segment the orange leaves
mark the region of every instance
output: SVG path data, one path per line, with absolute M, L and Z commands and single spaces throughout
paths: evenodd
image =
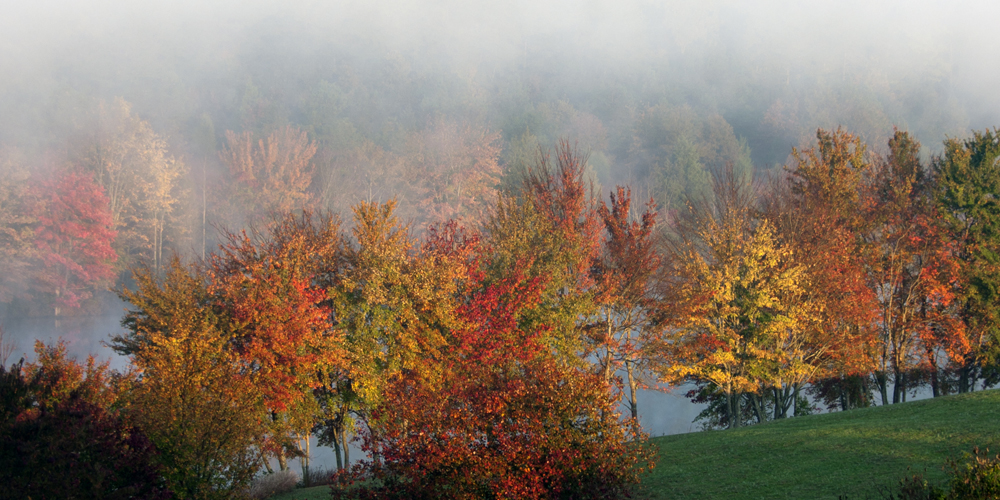
M 229 130 L 226 134 L 228 144 L 220 156 L 235 178 L 232 194 L 242 206 L 237 207 L 256 217 L 260 217 L 269 213 L 283 213 L 307 207 L 310 198 L 307 191 L 312 181 L 313 167 L 311 161 L 317 150 L 316 144 L 308 139 L 306 132 L 290 126 L 273 132 L 265 138 L 257 138 L 249 130 L 239 135 Z
M 245 233 L 227 235 L 229 240 L 210 261 L 211 280 L 210 291 L 231 320 L 232 344 L 246 367 L 247 373 L 261 390 L 270 406 L 283 411 L 304 397 L 311 397 L 306 390 L 316 387 L 316 372 L 344 365 L 345 353 L 338 343 L 330 322 L 332 309 L 327 303 L 327 292 L 320 280 L 326 272 L 335 272 L 342 244 L 339 238 L 339 224 L 336 220 L 304 213 L 300 216 L 289 215 L 274 222 L 265 234 L 255 233 L 253 238 Z

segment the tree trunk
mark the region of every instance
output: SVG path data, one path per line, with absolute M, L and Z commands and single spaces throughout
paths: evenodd
M 779 388 L 775 387 L 776 388 L 772 388 L 772 392 L 775 403 L 774 408 L 774 420 L 781 418 L 780 411 L 780 403 L 779 405 L 780 395 Z
M 728 391 L 727 396 L 727 400 L 729 423 L 729 428 L 733 429 L 741 427 L 741 414 L 739 400 L 739 395 Z
M 874 376 L 880 391 L 881 401 L 882 405 L 884 406 L 888 404 L 887 385 L 887 377 L 885 372 L 880 371 L 876 371 Z
M 343 471 L 343 464 L 341 454 L 340 433 L 335 429 L 333 429 L 334 434 L 332 442 L 337 466 L 337 471 Z
M 304 455 L 300 460 L 302 466 L 303 474 L 302 478 L 303 484 L 307 487 L 311 486 L 310 479 L 310 454 L 311 450 L 310 433 L 307 432 L 304 437 L 305 440 Z
M 903 385 L 905 381 L 903 379 L 902 375 L 898 369 L 894 369 L 893 399 L 892 400 L 893 404 L 901 403 L 901 398 L 902 392 L 906 390 Z
M 792 400 L 791 404 L 793 413 L 793 417 L 797 417 L 797 411 L 800 388 L 800 384 L 796 383 L 792 392 Z
M 637 408 L 637 382 L 633 375 L 634 366 L 631 361 L 626 361 L 626 368 L 629 387 L 629 401 L 632 418 L 636 423 L 638 419 Z
M 756 419 L 758 424 L 765 422 L 764 414 L 761 402 L 762 400 L 762 396 L 755 394 L 750 394 L 749 396 Z
M 341 438 L 343 455 L 344 459 L 344 467 L 349 469 L 350 465 L 349 452 L 347 437 L 347 431 L 346 426 L 341 432 L 340 436 Z

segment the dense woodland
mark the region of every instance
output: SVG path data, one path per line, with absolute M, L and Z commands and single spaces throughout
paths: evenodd
M 261 469 L 307 455 L 310 434 L 335 450 L 339 472 L 333 493 L 343 498 L 602 498 L 627 494 L 653 462 L 638 416 L 640 388 L 684 387 L 707 408 L 699 418 L 706 428 L 730 428 L 813 412 L 898 403 L 925 386 L 936 396 L 1000 384 L 1000 136 L 996 129 L 970 130 L 974 115 L 944 71 L 899 76 L 874 59 L 803 68 L 723 38 L 691 52 L 639 52 L 648 65 L 587 66 L 585 54 L 521 50 L 509 63 L 416 57 L 421 48 L 366 47 L 363 40 L 327 44 L 314 32 L 277 22 L 248 29 L 239 45 L 215 47 L 188 58 L 143 52 L 76 67 L 69 50 L 42 82 L 12 79 L 2 86 L 5 120 L 0 125 L 0 300 L 6 317 L 46 318 L 57 331 L 124 301 L 129 309 L 109 345 L 131 362 L 123 373 L 92 359 L 84 365 L 69 358 L 64 345 L 37 345 L 34 362 L 3 358 L 4 465 L 15 480 L 0 488 L 72 488 L 147 497 L 224 498 L 239 494 Z M 68 479 L 43 472 L 64 465 L 92 472 Z M 89 459 L 57 454 L 93 442 Z M 367 456 L 353 466 L 348 442 L 358 443 Z M 928 57 L 926 66 L 945 65 L 946 57 Z M 120 77 L 127 65 L 142 84 Z M 101 47 L 97 37 L 78 50 Z

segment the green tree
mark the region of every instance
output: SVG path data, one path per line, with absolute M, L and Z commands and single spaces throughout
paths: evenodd
M 944 220 L 957 247 L 955 251 L 961 265 L 962 283 L 959 293 L 960 315 L 967 328 L 973 351 L 960 368 L 959 392 L 971 391 L 983 366 L 996 366 L 1000 358 L 1000 199 L 1000 130 L 986 131 L 973 133 L 973 137 L 965 140 L 946 139 L 944 155 L 933 160 L 933 168 L 936 182 L 935 197 L 939 213 Z

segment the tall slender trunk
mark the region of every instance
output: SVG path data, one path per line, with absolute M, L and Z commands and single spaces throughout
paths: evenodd
M 634 365 L 630 360 L 625 362 L 629 388 L 629 401 L 632 418 L 636 423 L 638 419 L 637 408 L 637 381 L 633 375 Z
M 799 397 L 800 387 L 800 383 L 795 383 L 793 387 L 792 396 L 792 400 L 791 405 L 793 413 L 793 417 L 797 417 L 797 409 L 798 405 L 797 404 Z
M 304 446 L 300 444 L 300 448 L 304 453 L 300 459 L 300 463 L 302 470 L 302 479 L 303 483 L 306 487 L 311 486 L 310 477 L 310 433 L 307 432 L 304 436 L 300 434 L 298 438 L 301 444 L 303 438 L 305 442 Z
M 894 369 L 893 399 L 893 404 L 897 404 L 903 401 L 903 394 L 905 391 L 905 380 L 904 376 L 899 369 Z
M 763 423 L 765 420 L 764 414 L 761 402 L 762 400 L 762 396 L 755 394 L 749 394 L 750 401 L 758 424 Z
M 959 371 L 959 380 L 958 389 L 959 393 L 966 393 L 970 392 L 974 389 L 973 370 L 973 366 L 971 362 L 967 360 L 961 367 Z
M 349 450 L 347 438 L 347 431 L 345 427 L 341 433 L 341 438 L 343 455 L 344 459 L 344 466 L 348 468 L 350 467 Z
M 780 400 L 780 395 L 779 388 L 775 387 L 776 388 L 772 388 L 772 392 L 775 404 L 774 407 L 774 411 L 773 415 L 775 420 L 781 418 L 780 409 L 781 406 L 779 402 Z

